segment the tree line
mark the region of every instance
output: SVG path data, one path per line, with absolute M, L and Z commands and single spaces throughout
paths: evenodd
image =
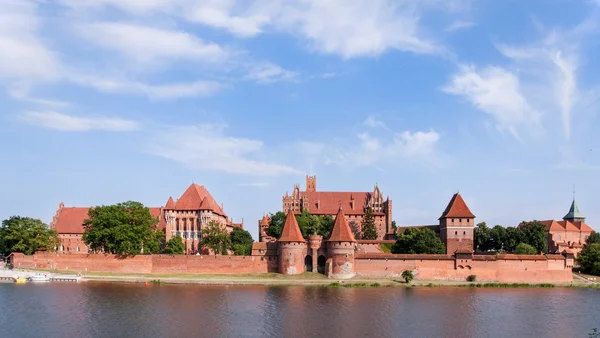
M 478 223 L 474 229 L 474 249 L 478 252 L 510 252 L 520 254 L 533 254 L 548 253 L 548 241 L 544 223 L 535 220 L 534 221 L 524 222 L 518 227 L 504 227 L 498 224 L 492 228 L 488 227 L 485 222 Z
M 141 203 L 133 201 L 129 201 L 113 205 L 98 206 L 89 210 L 88 217 L 84 222 L 83 240 L 92 252 L 102 252 L 127 256 L 162 253 L 169 254 L 183 254 L 185 250 L 184 240 L 179 236 L 172 237 L 169 241 L 165 241 L 165 232 L 158 228 L 159 219 L 152 216 L 149 209 Z M 40 220 L 27 217 L 14 216 L 3 221 L 0 230 L 0 253 L 5 256 L 13 252 L 19 252 L 29 255 L 41 250 L 55 251 L 61 243 L 57 233 Z M 250 255 L 253 241 L 251 234 L 247 231 L 236 227 L 230 234 L 221 223 L 212 221 L 202 228 L 200 246 L 209 248 L 216 254 L 227 254 L 229 249 L 236 255 Z

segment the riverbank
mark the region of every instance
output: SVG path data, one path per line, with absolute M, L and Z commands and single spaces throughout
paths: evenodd
M 555 287 L 600 288 L 600 284 L 574 277 L 572 283 L 547 283 L 535 284 L 513 283 L 498 283 L 491 281 L 476 281 L 472 282 L 441 280 L 422 280 L 416 279 L 407 284 L 401 277 L 380 277 L 358 276 L 343 280 L 328 278 L 318 273 L 305 273 L 297 275 L 284 275 L 275 273 L 257 274 L 241 274 L 237 275 L 215 274 L 208 275 L 198 274 L 130 274 L 93 272 L 79 274 L 82 276 L 81 282 L 103 282 L 126 283 L 155 284 L 186 284 L 209 285 L 238 285 L 261 286 L 319 286 L 342 287 L 478 287 L 489 288 L 510 287 L 514 288 L 535 287 Z M 51 271 L 60 274 L 72 274 L 72 271 Z

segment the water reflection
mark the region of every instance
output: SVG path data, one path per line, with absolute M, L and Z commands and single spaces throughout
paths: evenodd
M 369 336 L 394 337 L 481 337 L 538 336 L 565 337 L 586 336 L 595 327 L 600 327 L 600 291 L 569 289 L 479 289 L 457 288 L 342 288 L 308 287 L 255 287 L 168 285 L 145 286 L 129 284 L 101 284 L 84 283 L 32 285 L 0 284 L 0 302 L 6 306 L 0 313 L 0 324 L 6 337 L 237 337 L 267 336 L 272 337 L 346 337 Z

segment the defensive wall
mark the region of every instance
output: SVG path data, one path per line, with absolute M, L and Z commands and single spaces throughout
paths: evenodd
M 567 283 L 572 281 L 571 265 L 568 258 L 561 255 L 487 255 L 457 254 L 457 257 L 446 255 L 409 255 L 374 253 L 362 254 L 358 253 L 353 257 L 356 275 L 385 277 L 398 276 L 405 270 L 412 270 L 416 279 L 427 280 L 448 280 L 465 281 L 469 275 L 476 275 L 478 281 L 509 283 Z M 15 252 L 11 258 L 14 268 L 33 269 L 53 269 L 77 272 L 102 272 L 152 274 L 237 274 L 278 272 L 278 255 L 245 256 L 164 255 L 140 255 L 124 258 L 115 255 L 95 254 L 71 254 L 39 252 L 30 256 Z

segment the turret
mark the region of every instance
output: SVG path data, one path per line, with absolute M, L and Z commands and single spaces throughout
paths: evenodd
M 328 254 L 330 258 L 331 266 L 329 271 L 326 271 L 326 275 L 335 278 L 352 278 L 355 274 L 354 254 L 356 245 L 356 240 L 347 222 L 341 206 L 335 218 L 335 223 L 328 241 Z
M 283 274 L 299 274 L 304 272 L 304 261 L 307 251 L 307 245 L 306 241 L 303 237 L 295 217 L 294 212 L 290 209 L 287 214 L 286 220 L 282 230 L 282 233 L 278 241 L 279 272 Z
M 473 243 L 474 223 L 475 216 L 470 210 L 459 193 L 455 193 L 439 220 L 440 238 L 445 245 L 447 254 L 454 254 L 458 249 L 462 252 L 468 251 L 473 252 L 474 241 Z

